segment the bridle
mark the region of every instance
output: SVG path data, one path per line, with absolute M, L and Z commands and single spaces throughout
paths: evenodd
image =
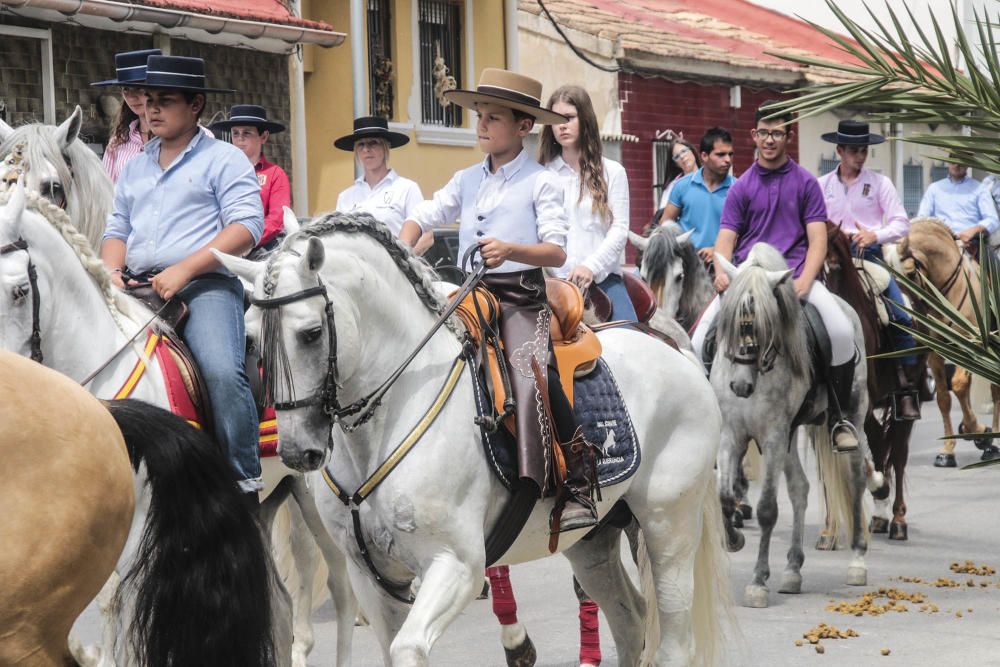
M 0 182 L 10 185 L 16 182 L 22 175 L 27 174 L 30 168 L 24 157 L 25 143 L 17 143 L 2 164 L 6 168 L 0 176 Z M 67 204 L 66 189 L 59 181 L 52 183 L 44 184 L 40 193 L 43 197 L 59 208 L 65 211 Z M 68 154 L 61 152 L 61 156 L 66 165 L 71 180 L 75 178 L 72 161 Z
M 732 356 L 732 361 L 737 364 L 751 366 L 758 366 L 759 371 L 763 374 L 773 369 L 779 351 L 772 343 L 761 356 L 760 347 L 754 329 L 754 321 L 755 311 L 753 298 L 749 296 L 741 307 L 738 327 L 740 343 L 736 353 Z
M 31 350 L 30 359 L 42 364 L 43 358 L 41 347 L 40 324 L 40 295 L 37 282 L 37 272 L 28 251 L 28 244 L 26 240 L 19 238 L 18 240 L 0 247 L 0 256 L 23 250 L 28 256 L 28 276 L 32 305 L 32 329 L 29 341 Z M 16 301 L 22 299 L 27 295 L 20 290 L 14 296 Z
M 966 250 L 962 248 L 957 262 L 955 267 L 941 287 L 936 289 L 943 295 L 947 296 L 958 280 L 966 260 Z M 910 260 L 913 262 L 914 270 L 910 275 L 916 274 L 916 282 L 922 285 L 930 280 L 927 276 L 925 264 L 918 258 L 907 248 L 905 252 L 899 256 L 901 261 Z M 969 295 L 969 290 L 967 286 L 955 308 L 960 310 L 964 304 Z

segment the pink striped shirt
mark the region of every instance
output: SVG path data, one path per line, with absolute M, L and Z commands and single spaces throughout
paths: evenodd
M 109 143 L 102 158 L 102 162 L 112 181 L 116 183 L 125 164 L 131 159 L 142 152 L 145 143 L 138 126 L 139 121 L 135 120 L 130 123 L 127 142 L 117 143 L 113 137 Z
M 862 167 L 858 177 L 850 187 L 846 187 L 839 177 L 839 167 L 818 179 L 824 195 L 829 220 L 840 225 L 843 231 L 849 235 L 858 232 L 858 222 L 866 229 L 874 231 L 879 244 L 892 243 L 907 235 L 909 230 L 909 219 L 891 179 Z

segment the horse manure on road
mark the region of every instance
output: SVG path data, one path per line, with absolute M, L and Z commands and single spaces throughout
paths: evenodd
M 926 601 L 926 596 L 921 593 L 909 593 L 896 588 L 882 588 L 865 594 L 854 601 L 830 604 L 826 607 L 827 611 L 860 617 L 864 615 L 877 616 L 890 612 L 907 613 L 910 609 L 906 602 L 922 606 Z M 879 602 L 884 598 L 886 602 Z
M 950 566 L 950 570 L 955 573 L 966 574 L 970 574 L 978 576 L 992 576 L 996 574 L 996 569 L 985 564 L 977 567 L 973 561 L 966 560 L 963 565 L 957 562 L 953 562 Z

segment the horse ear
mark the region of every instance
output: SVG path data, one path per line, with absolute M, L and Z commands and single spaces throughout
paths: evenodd
M 300 264 L 303 269 L 313 273 L 317 272 L 322 267 L 325 257 L 325 249 L 320 239 L 315 237 L 311 237 L 307 245 L 306 251 L 302 257 Z
M 55 138 L 60 147 L 64 150 L 77 139 L 82 125 L 82 110 L 78 104 L 73 113 L 56 129 Z
M 7 232 L 7 236 L 11 239 L 17 239 L 20 235 L 20 227 L 22 215 L 24 210 L 26 197 L 22 179 L 18 178 L 6 205 L 0 211 L 0 226 Z
M 695 230 L 692 229 L 682 233 L 676 237 L 677 242 L 680 244 L 688 243 L 693 234 Z
M 714 256 L 730 279 L 730 280 L 734 279 L 738 271 L 737 267 L 719 253 L 714 253 Z
M 255 284 L 257 277 L 262 274 L 265 269 L 265 262 L 256 262 L 224 253 L 212 248 L 211 251 L 218 261 L 228 270 L 240 278 L 251 284 Z
M 772 290 L 774 290 L 791 276 L 793 272 L 790 268 L 785 270 L 768 271 L 767 274 L 768 280 L 771 286 Z
M 297 217 L 292 209 L 286 206 L 283 206 L 283 224 L 286 235 L 290 235 L 299 231 L 301 227 L 298 221 Z
M 628 235 L 629 241 L 637 248 L 644 252 L 647 250 L 649 243 L 649 239 L 633 232 L 629 230 Z
M 14 129 L 4 121 L 0 118 L 0 143 L 4 142 L 13 135 Z

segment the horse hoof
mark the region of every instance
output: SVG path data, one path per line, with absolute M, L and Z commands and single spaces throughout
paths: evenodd
M 751 520 L 753 516 L 753 510 L 752 506 L 746 503 L 741 503 L 738 508 L 739 512 L 744 520 Z
M 973 440 L 975 446 L 982 451 L 986 452 L 990 450 L 999 451 L 992 444 L 993 437 L 985 437 Z M 986 426 L 983 432 L 985 434 L 992 434 L 992 429 Z
M 745 545 L 745 537 L 743 533 L 734 531 L 735 536 L 727 540 L 727 548 L 729 552 L 737 552 L 743 549 Z
M 851 566 L 848 570 L 846 584 L 852 586 L 867 586 L 867 570 L 863 567 Z
M 489 599 L 490 589 L 490 584 L 489 579 L 485 579 L 483 586 L 480 593 L 476 599 L 481 600 Z
M 1000 449 L 993 445 L 989 445 L 988 447 L 982 449 L 981 461 L 990 461 L 995 459 L 1000 458 Z
M 815 550 L 826 551 L 834 551 L 837 547 L 837 539 L 835 535 L 825 533 L 821 533 L 815 546 Z
M 949 454 L 939 453 L 935 458 L 934 463 L 934 467 L 943 468 L 952 468 L 957 467 L 956 459 L 954 454 Z
M 783 575 L 779 593 L 787 594 L 797 594 L 801 593 L 802 583 L 802 577 L 800 573 L 794 572 L 787 572 Z
M 906 523 L 902 522 L 894 522 L 889 525 L 889 540 L 905 541 L 908 540 L 908 527 Z
M 743 606 L 751 608 L 768 608 L 768 589 L 765 587 L 751 584 L 746 587 L 744 597 Z
M 870 532 L 874 534 L 883 534 L 888 532 L 889 528 L 889 520 L 882 517 L 872 517 L 870 529 Z
M 734 528 L 740 529 L 744 527 L 744 518 L 741 512 L 737 511 L 732 515 L 731 524 Z
M 529 636 L 526 636 L 524 641 L 517 647 L 513 649 L 505 649 L 506 663 L 508 667 L 533 667 L 537 659 L 537 652 Z

